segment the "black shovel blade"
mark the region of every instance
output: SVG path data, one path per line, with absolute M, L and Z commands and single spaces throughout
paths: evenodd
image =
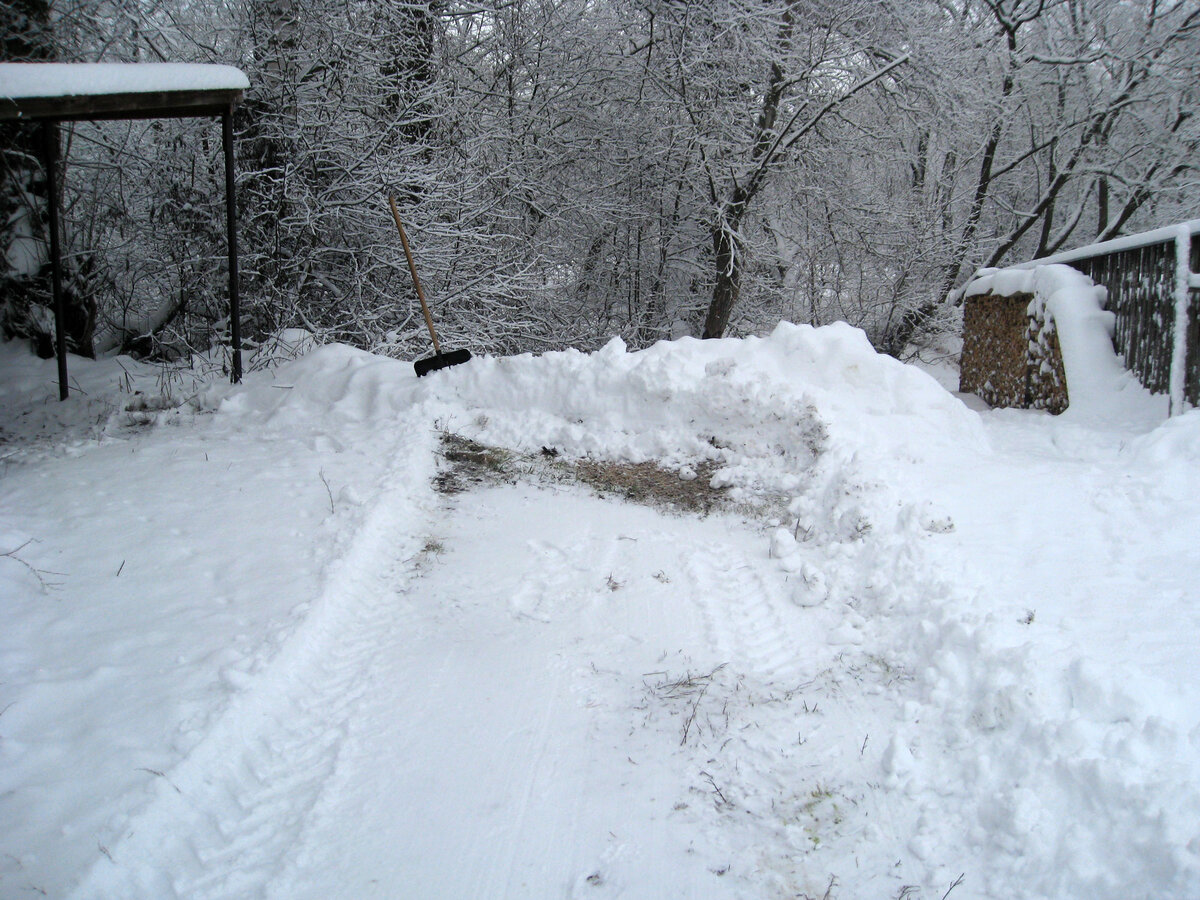
M 434 371 L 464 363 L 471 359 L 471 353 L 466 349 L 458 349 L 418 360 L 414 364 L 416 375 L 420 377 Z

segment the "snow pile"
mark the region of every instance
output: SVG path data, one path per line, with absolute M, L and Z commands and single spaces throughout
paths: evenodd
M 297 360 L 272 369 L 261 377 L 248 377 L 244 386 L 237 388 L 222 384 L 212 386 L 199 399 L 206 408 L 219 409 L 224 417 L 284 430 L 292 426 L 300 426 L 325 418 L 332 428 L 394 417 L 414 403 L 414 393 L 410 368 L 404 364 L 344 345 L 334 344 L 319 347 Z
M 1149 393 L 1124 366 L 1113 348 L 1112 339 L 1115 315 L 1104 309 L 1107 296 L 1105 288 L 1095 285 L 1090 278 L 1064 264 L 1052 264 L 1026 268 L 981 270 L 965 290 L 965 296 L 992 293 L 1002 296 L 1024 293 L 1033 294 L 1029 313 L 1054 325 L 1057 332 L 1067 379 L 1069 398 L 1067 421 L 1107 422 L 1128 422 L 1132 418 L 1162 418 Z
M 958 444 L 979 447 L 984 439 L 977 418 L 925 374 L 874 352 L 862 331 L 840 323 L 819 329 L 782 323 L 769 337 L 704 341 L 686 338 L 630 354 L 618 338 L 590 356 L 574 351 L 478 361 L 422 383 L 420 395 L 445 404 L 444 424 L 478 439 L 532 452 L 548 445 L 566 454 L 638 462 L 651 459 L 680 469 L 705 458 L 720 463 L 717 485 L 729 485 L 746 497 L 796 489 L 802 472 L 823 452 L 919 458 L 932 449 Z
M 946 565 L 931 565 L 929 544 L 956 530 L 953 518 L 930 518 L 922 506 L 898 497 L 891 516 L 864 516 L 857 484 L 843 472 L 792 506 L 801 518 L 803 541 L 776 532 L 773 548 L 783 570 L 794 574 L 794 603 L 839 611 L 840 624 L 826 640 L 883 660 L 906 683 L 878 770 L 884 789 L 912 799 L 903 821 L 912 834 L 906 850 L 934 866 L 956 854 L 962 869 L 987 872 L 986 883 L 1020 886 L 1021 896 L 1127 897 L 1131 885 L 1155 884 L 1151 896 L 1190 897 L 1200 883 L 1200 791 L 1200 733 L 1194 696 L 1185 702 L 1173 686 L 1145 676 L 1139 667 L 1102 665 L 1081 647 L 1072 647 L 1062 669 L 1052 665 L 1028 638 L 1011 647 L 1004 636 L 1016 622 L 1033 629 L 1037 610 L 1013 608 L 1008 623 L 997 622 L 991 571 L 956 585 L 945 579 Z M 1109 618 L 1126 601 L 1123 596 L 1092 595 L 1077 614 Z M 1027 585 L 1028 603 L 1052 607 L 1035 583 Z
M 824 452 L 918 459 L 933 448 L 956 445 L 983 446 L 979 420 L 924 373 L 874 352 L 862 332 L 841 324 L 816 329 L 783 323 L 769 337 L 704 341 L 687 338 L 630 354 L 619 338 L 591 355 L 573 351 L 499 358 L 483 357 L 420 380 L 412 376 L 411 367 L 341 345 L 325 346 L 237 390 L 217 385 L 202 398 L 205 405 L 227 414 L 281 426 L 327 416 L 358 422 L 392 417 L 416 404 L 428 404 L 440 427 L 478 440 L 531 453 L 550 447 L 569 457 L 635 462 L 653 460 L 688 477 L 695 463 L 708 460 L 719 464 L 713 485 L 732 488 L 736 499 L 751 499 L 797 489 L 803 472 Z

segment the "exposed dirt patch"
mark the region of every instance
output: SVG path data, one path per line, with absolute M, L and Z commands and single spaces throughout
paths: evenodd
M 514 454 L 500 448 L 485 445 L 456 434 L 446 432 L 441 435 L 440 454 L 448 465 L 435 477 L 435 489 L 444 494 L 458 494 L 481 484 L 513 483 L 517 477 Z
M 483 484 L 511 484 L 524 477 L 537 482 L 581 482 L 604 494 L 609 494 L 664 510 L 705 515 L 727 504 L 726 489 L 712 487 L 711 480 L 719 465 L 711 461 L 700 461 L 683 472 L 664 468 L 653 461 L 637 463 L 563 459 L 549 447 L 540 454 L 523 454 L 484 444 L 449 432 L 442 434 L 440 454 L 446 465 L 435 479 L 435 488 L 441 493 L 453 495 Z
M 698 463 L 684 476 L 679 472 L 666 469 L 653 462 L 623 463 L 583 460 L 573 466 L 577 478 L 601 492 L 615 494 L 628 500 L 658 507 L 707 514 L 720 505 L 725 499 L 726 490 L 712 487 L 710 482 L 718 466 L 710 460 Z

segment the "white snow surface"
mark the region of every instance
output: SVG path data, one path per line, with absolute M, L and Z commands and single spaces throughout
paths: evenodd
M 16 99 L 38 97 L 83 96 L 111 94 L 207 90 L 246 90 L 249 86 L 248 78 L 240 69 L 226 65 L 182 63 L 0 63 L 0 96 Z
M 53 363 L 0 344 L 0 895 L 93 898 L 784 898 L 1200 898 L 1200 591 L 1195 587 L 1200 527 L 1200 411 L 1167 420 L 1149 397 L 1134 416 L 972 410 L 925 373 L 874 353 L 860 331 L 783 325 L 765 339 L 669 342 L 632 354 L 616 340 L 598 352 L 479 359 L 417 380 L 409 365 L 332 344 L 225 385 L 216 372 L 157 369 L 128 359 L 71 360 L 75 396 L 57 404 Z M 657 461 L 689 480 L 709 462 L 732 505 L 704 517 L 600 496 L 561 473 L 572 459 Z M 451 495 L 435 491 L 445 431 L 509 449 L 522 476 Z

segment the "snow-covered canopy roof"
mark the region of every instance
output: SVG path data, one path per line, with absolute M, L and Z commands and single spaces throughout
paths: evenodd
M 0 63 L 0 119 L 90 119 L 167 117 L 218 114 L 238 101 L 250 84 L 245 74 L 233 66 L 202 64 L 150 63 Z
M 1053 264 L 1067 264 L 1080 260 L 1173 241 L 1181 228 L 1186 228 L 1191 235 L 1200 234 L 1200 219 L 1193 219 L 1188 221 L 1081 247 L 1008 267 L 1015 269 L 1028 269 Z

